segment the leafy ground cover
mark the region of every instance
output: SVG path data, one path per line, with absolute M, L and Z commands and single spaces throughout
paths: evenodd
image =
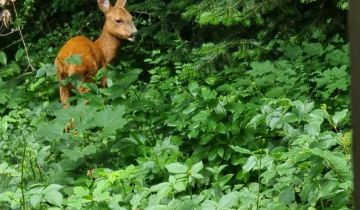
M 219 209 L 352 209 L 351 135 L 349 105 L 349 66 L 345 22 L 347 2 L 342 0 L 284 0 L 264 1 L 252 0 L 196 1 L 128 1 L 128 8 L 135 16 L 139 35 L 135 44 L 125 44 L 108 71 L 108 88 L 99 88 L 96 83 L 87 85 L 92 90 L 82 96 L 74 91 L 71 108 L 63 110 L 58 99 L 58 82 L 55 76 L 53 61 L 59 48 L 67 38 L 80 33 L 93 38 L 98 35 L 103 20 L 95 5 L 85 1 L 58 1 L 26 0 L 22 3 L 3 5 L 2 11 L 9 10 L 14 17 L 9 27 L 21 31 L 24 37 L 16 42 L 19 37 L 17 31 L 1 38 L 0 49 L 0 209 Z

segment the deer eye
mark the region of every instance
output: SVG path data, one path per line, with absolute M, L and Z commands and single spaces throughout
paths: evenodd
M 116 19 L 118 20 L 115 20 L 116 24 L 122 24 L 123 22 L 124 21 L 120 19 Z

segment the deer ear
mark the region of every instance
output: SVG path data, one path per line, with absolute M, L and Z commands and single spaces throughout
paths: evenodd
M 125 7 L 126 1 L 127 0 L 117 0 L 116 4 L 115 5 L 119 7 Z
M 111 7 L 111 4 L 109 0 L 98 0 L 98 6 L 100 10 L 104 13 L 107 13 Z

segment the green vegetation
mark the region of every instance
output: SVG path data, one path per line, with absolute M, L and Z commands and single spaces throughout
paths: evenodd
M 95 84 L 87 84 L 91 91 L 83 95 L 74 92 L 72 106 L 64 111 L 59 101 L 58 88 L 53 62 L 58 51 L 67 39 L 77 34 L 83 34 L 94 39 L 99 35 L 104 17 L 97 7 L 96 1 L 78 0 L 25 0 L 2 6 L 1 11 L 10 10 L 12 18 L 8 28 L 2 27 L 0 39 L 0 209 L 145 209 L 149 210 L 188 209 L 224 210 L 229 209 L 335 209 L 352 209 L 351 135 L 349 105 L 349 70 L 348 41 L 346 37 L 346 14 L 348 7 L 346 0 L 223 0 L 219 1 L 197 0 L 168 0 L 128 1 L 127 9 L 136 17 L 136 25 L 139 30 L 136 42 L 124 44 L 108 72 L 108 88 L 100 88 Z M 20 29 L 24 39 L 19 34 Z

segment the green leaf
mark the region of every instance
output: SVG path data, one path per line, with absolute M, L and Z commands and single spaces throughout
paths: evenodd
M 255 166 L 257 162 L 257 158 L 254 156 L 250 156 L 245 163 L 242 168 L 243 168 L 244 172 L 248 172 L 252 170 Z
M 190 175 L 196 179 L 204 179 L 204 176 L 200 175 L 202 174 L 195 173 L 193 173 Z
M 323 54 L 323 48 L 321 44 L 319 43 L 306 43 L 304 46 L 304 52 L 308 54 L 309 56 L 313 56 L 317 55 L 319 56 Z
M 36 77 L 40 77 L 45 75 L 48 76 L 52 76 L 56 74 L 55 67 L 53 64 L 47 64 L 43 65 L 40 69 L 38 69 L 36 73 Z
M 157 192 L 166 187 L 170 187 L 168 186 L 172 185 L 168 182 L 162 182 L 164 183 L 159 183 L 159 184 L 151 186 L 150 191 L 153 192 Z
M 23 57 L 25 50 L 21 48 L 19 49 L 18 49 L 15 55 L 15 60 L 18 61 Z
M 186 183 L 187 182 L 181 181 L 177 181 L 173 186 L 176 191 L 179 192 L 185 191 L 187 186 Z
M 305 126 L 304 124 L 304 129 L 305 133 L 312 137 L 318 136 L 320 133 L 320 125 L 316 124 L 306 124 Z
M 101 180 L 96 183 L 96 189 L 95 187 L 94 191 L 100 191 L 98 192 L 106 191 L 109 187 L 110 185 L 111 187 L 111 183 L 110 180 L 104 179 L 105 180 Z
M 256 129 L 258 123 L 264 120 L 265 118 L 266 117 L 262 114 L 257 114 L 259 115 L 254 116 L 247 125 L 247 126 L 251 127 L 251 126 Z
M 249 150 L 238 146 L 230 145 L 229 146 L 235 151 L 239 153 L 246 154 L 252 155 L 251 154 L 253 153 Z
M 165 165 L 166 169 L 171 173 L 179 174 L 186 173 L 187 173 L 188 169 L 188 167 L 187 166 L 180 163 L 170 163 L 172 164 Z
M 83 187 L 79 186 L 75 187 L 73 189 L 75 195 L 79 197 L 84 197 L 89 195 L 89 190 Z
M 30 189 L 27 193 L 30 195 L 40 194 L 44 194 L 44 187 L 43 189 L 42 185 L 39 184 L 39 186 L 35 188 Z
M 221 197 L 218 203 L 219 207 L 222 208 L 231 208 L 235 206 L 240 198 L 241 194 L 238 192 L 231 192 Z
M 195 115 L 192 119 L 193 121 L 198 122 L 202 122 L 207 120 L 210 115 L 210 113 L 206 111 L 201 111 Z
M 198 108 L 198 104 L 197 103 L 193 103 L 191 104 L 185 109 L 184 109 L 182 113 L 186 115 L 188 115 L 193 112 Z
M 335 66 L 338 65 L 348 65 L 349 61 L 349 57 L 347 53 L 339 49 L 334 49 L 336 50 L 333 50 L 326 55 L 326 61 L 330 63 L 330 64 Z
M 284 48 L 285 57 L 290 58 L 288 59 L 294 60 L 299 56 L 302 54 L 302 49 L 298 46 L 288 46 Z
M 284 129 L 285 133 L 289 136 L 292 136 L 297 134 L 297 130 L 295 129 L 294 128 L 294 127 L 287 123 L 284 125 Z
M 313 154 L 321 157 L 327 162 L 328 166 L 334 170 L 338 175 L 347 180 L 352 178 L 351 168 L 349 164 L 344 157 L 345 156 L 339 156 L 328 150 L 322 150 L 319 148 L 314 148 L 310 150 Z
M 195 173 L 194 174 L 199 172 L 199 171 L 203 169 L 203 164 L 201 160 L 200 162 L 199 162 L 195 164 L 191 167 L 191 173 Z
M 303 202 L 307 202 L 310 203 L 315 201 L 316 199 L 317 201 L 318 190 L 316 184 L 317 183 L 307 183 L 309 184 L 305 184 L 300 194 L 300 196 Z
M 107 200 L 110 198 L 110 192 L 109 194 L 108 189 L 111 185 L 110 181 L 106 179 L 99 181 L 96 184 L 96 186 L 92 193 L 93 197 L 93 200 L 99 202 Z
M 90 202 L 90 200 L 82 198 L 80 198 L 77 196 L 72 196 L 68 198 L 66 203 L 69 207 L 73 207 L 75 209 L 83 209 L 83 205 L 86 203 Z
M 83 147 L 82 153 L 83 151 L 84 155 L 89 155 L 93 154 L 97 152 L 98 146 L 95 144 L 91 144 L 87 146 L 84 148 Z
M 199 140 L 199 145 L 207 145 L 210 141 L 214 139 L 215 135 L 211 133 L 207 133 L 203 135 L 202 134 L 200 141 Z
M 273 72 L 277 70 L 276 69 L 273 63 L 269 61 L 267 61 L 262 63 L 260 62 L 253 62 L 249 65 L 252 67 L 252 70 L 245 72 L 250 75 L 256 78 L 259 76 L 263 76 L 264 74 L 268 74 Z
M 64 149 L 63 152 L 63 156 L 75 161 L 79 159 L 84 157 L 85 156 L 84 153 L 82 153 L 81 149 L 78 147 L 73 148 L 75 149 Z
M 319 197 L 330 197 L 334 192 L 334 191 L 338 186 L 339 185 L 337 181 L 335 180 L 333 181 L 326 181 L 322 182 L 320 186 L 320 190 L 319 193 L 320 193 Z
M 344 120 L 348 112 L 348 109 L 345 109 L 339 112 L 336 112 L 334 116 L 332 117 L 334 125 L 337 126 Z
M 221 177 L 219 181 L 220 188 L 221 187 L 222 187 L 226 185 L 231 179 L 234 175 L 235 174 L 228 174 L 226 175 Z
M 2 51 L 0 51 L 0 63 L 4 65 L 5 67 L 7 64 L 7 58 L 6 54 Z
M 217 150 L 218 156 L 222 158 L 223 158 L 224 154 L 224 148 L 222 147 L 218 147 Z
M 204 100 L 208 101 L 209 100 L 216 98 L 215 93 L 208 88 L 203 87 L 202 89 L 201 87 L 201 94 Z
M 56 184 L 52 184 L 50 185 L 44 189 L 44 193 L 47 193 L 51 191 L 58 191 L 63 188 L 63 186 Z
M 9 167 L 8 163 L 4 162 L 5 163 L 1 163 L 0 166 L 0 174 L 4 174 L 2 173 L 6 172 L 7 168 Z
M 191 81 L 188 86 L 189 91 L 192 95 L 196 97 L 198 92 L 199 92 L 199 86 L 197 82 L 195 81 Z
M 104 193 L 104 191 L 100 191 L 94 190 L 93 195 L 93 200 L 97 202 L 99 202 L 106 201 L 110 199 L 110 193 L 105 191 Z
M 295 195 L 293 190 L 289 187 L 287 188 L 281 192 L 279 196 L 280 202 L 281 202 L 286 205 L 287 205 L 294 201 L 295 199 Z
M 138 209 L 138 207 L 141 203 L 142 199 L 144 198 L 144 194 L 146 193 L 142 192 L 140 195 L 140 193 L 136 194 L 133 196 L 132 197 L 130 201 L 130 203 L 132 207 L 132 209 Z M 120 200 L 116 203 L 118 203 L 122 200 Z M 116 208 L 111 208 L 114 209 Z
M 5 67 L 1 69 L 0 73 L 0 77 L 8 77 L 13 76 L 21 71 L 21 70 L 20 66 L 16 63 L 14 62 L 12 62 Z
M 50 191 L 45 194 L 44 199 L 50 203 L 55 204 L 53 205 L 61 206 L 63 201 L 63 196 L 60 192 L 56 191 Z
M 42 195 L 40 194 L 33 194 L 35 195 L 31 195 L 30 198 L 30 202 L 31 206 L 35 208 L 35 207 L 39 205 L 42 200 Z
M 34 91 L 40 87 L 40 84 L 41 86 L 44 82 L 45 84 L 46 78 L 42 77 L 43 78 L 40 78 L 34 82 L 30 84 L 29 89 L 30 91 Z
M 72 149 L 63 149 L 63 156 L 75 161 L 88 155 L 90 155 L 96 153 L 98 146 L 94 144 L 90 144 L 84 148 L 79 147 L 75 147 Z
M 292 105 L 296 107 L 301 114 L 306 114 L 313 110 L 314 106 L 314 102 L 305 103 L 301 101 L 295 101 L 291 103 Z
M 77 54 L 74 54 L 64 59 L 64 62 L 67 64 L 80 65 L 82 64 L 82 60 L 81 56 Z
M 317 109 L 313 110 L 310 114 L 310 116 L 314 116 L 312 115 L 317 116 L 313 118 L 323 118 L 327 119 L 329 116 L 329 115 L 326 110 L 320 109 Z
M 266 121 L 267 125 L 272 129 L 270 130 L 273 130 L 277 128 L 280 128 L 281 124 L 280 125 L 281 121 L 281 117 L 280 119 L 281 114 L 278 112 L 274 112 L 274 113 L 269 115 L 266 117 Z
M 204 209 L 209 210 L 217 210 L 218 208 L 217 209 L 218 204 L 214 201 L 210 200 L 205 200 L 201 205 L 201 209 L 206 210 Z
M 121 75 L 121 79 L 120 82 L 121 86 L 124 86 L 122 87 L 128 88 L 131 84 L 137 80 L 139 76 L 142 71 L 141 69 L 133 69 L 132 71 L 128 72 L 124 73 L 126 74 Z
M 172 190 L 170 183 L 169 185 L 165 186 L 164 186 L 157 191 L 157 197 L 160 201 L 161 200 L 169 195 L 169 194 Z
M 123 127 L 127 122 L 127 121 L 123 116 L 125 113 L 125 106 L 120 105 L 120 106 L 113 107 L 109 106 L 106 107 L 102 110 L 97 112 L 94 116 L 94 122 L 93 122 L 95 127 L 103 127 L 103 129 L 102 136 L 106 136 L 110 135 L 115 134 L 117 130 L 123 128 Z
M 4 92 L 0 92 L 0 104 L 5 105 L 8 101 L 8 99 L 9 95 Z
M 270 182 L 277 174 L 277 172 L 273 170 L 269 170 L 264 172 L 261 174 L 261 176 L 265 182 L 266 183 Z
M 271 98 L 278 98 L 286 94 L 285 89 L 284 91 L 284 87 L 274 87 L 272 88 L 264 94 L 268 97 Z
M 41 136 L 46 137 L 49 139 L 58 139 L 62 137 L 63 135 L 63 133 L 64 125 L 56 123 L 56 124 L 50 123 L 52 124 L 45 124 L 39 125 L 38 130 L 38 134 Z

